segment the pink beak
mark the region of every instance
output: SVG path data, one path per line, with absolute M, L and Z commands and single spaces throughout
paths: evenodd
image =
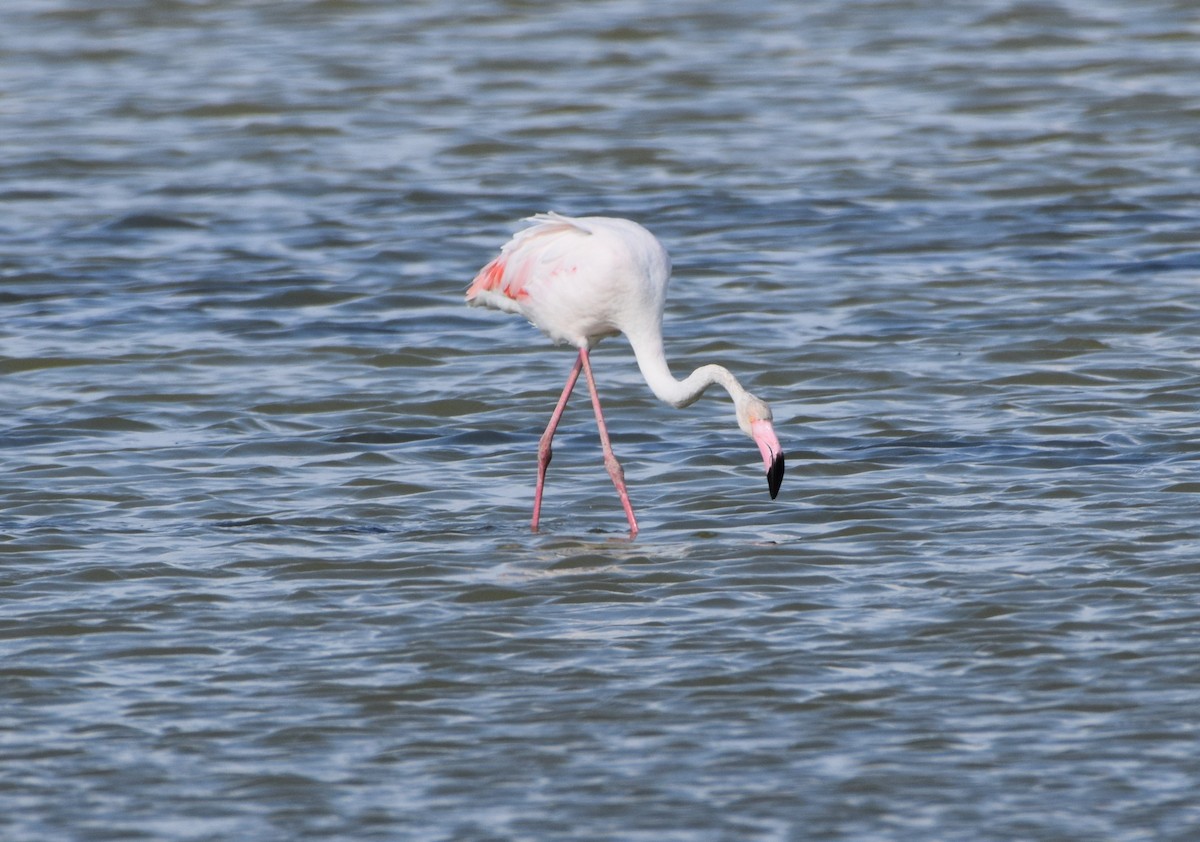
M 784 473 L 784 457 L 781 446 L 777 438 L 770 421 L 763 420 L 751 421 L 751 434 L 761 453 L 764 461 L 768 484 L 771 498 L 775 499 L 781 485 Z

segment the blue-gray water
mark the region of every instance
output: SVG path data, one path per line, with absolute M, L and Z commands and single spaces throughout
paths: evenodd
M 1200 14 L 1194 2 L 846 0 L 644 3 L 123 0 L 8 0 L 0 32 L 0 839 L 119 840 L 1192 840 L 1200 827 L 1200 130 Z M 593 360 L 643 533 L 632 543 L 600 458 L 586 392 L 578 392 L 556 444 L 541 535 L 528 533 L 537 441 L 572 361 L 518 319 L 463 307 L 462 289 L 527 214 L 546 210 L 633 216 L 663 238 L 677 266 L 664 327 L 675 373 L 722 361 L 773 406 L 790 465 L 779 500 L 769 501 L 757 453 L 719 393 L 679 412 L 653 401 L 622 339 L 601 344 Z

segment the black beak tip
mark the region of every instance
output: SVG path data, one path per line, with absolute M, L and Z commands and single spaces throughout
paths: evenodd
M 776 498 L 782 483 L 785 470 L 783 453 L 778 453 L 767 472 L 767 478 L 770 494 L 772 501 Z

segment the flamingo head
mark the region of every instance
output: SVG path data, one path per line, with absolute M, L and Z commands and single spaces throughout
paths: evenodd
M 785 468 L 783 451 L 773 428 L 771 410 L 765 402 L 747 393 L 736 405 L 739 427 L 755 441 L 763 458 L 770 496 L 775 499 L 781 486 Z

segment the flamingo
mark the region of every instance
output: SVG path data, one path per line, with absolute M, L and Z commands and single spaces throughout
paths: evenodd
M 568 344 L 578 349 L 575 362 L 539 444 L 537 477 L 531 531 L 538 532 L 545 477 L 551 458 L 553 436 L 581 371 L 585 374 L 598 427 L 605 465 L 619 495 L 633 539 L 639 531 L 620 464 L 613 453 L 588 354 L 602 338 L 624 333 L 631 345 L 642 375 L 657 398 L 679 409 L 693 403 L 714 383 L 724 388 L 732 398 L 739 428 L 754 440 L 762 456 L 771 498 L 776 498 L 784 475 L 784 455 L 772 425 L 772 412 L 767 404 L 744 389 L 729 369 L 713 364 L 701 366 L 682 381 L 672 375 L 664 354 L 661 325 L 670 268 L 669 254 L 657 238 L 641 225 L 628 219 L 595 216 L 570 217 L 551 212 L 526 218 L 531 225 L 517 232 L 493 259 L 480 270 L 466 292 L 466 303 L 522 315 L 557 344 Z

